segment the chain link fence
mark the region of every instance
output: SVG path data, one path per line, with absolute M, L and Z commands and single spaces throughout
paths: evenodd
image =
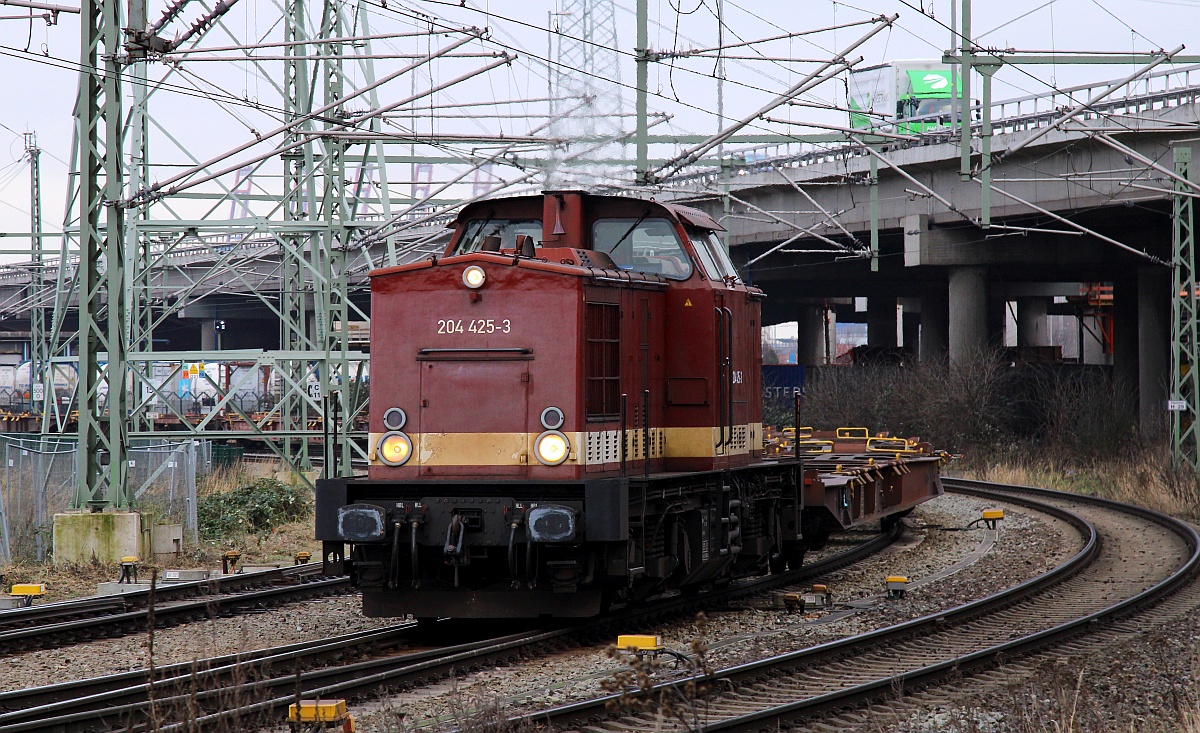
M 69 509 L 75 490 L 77 463 L 77 441 L 73 438 L 19 438 L 0 436 L 0 449 L 4 457 L 0 470 L 0 564 L 17 560 L 44 561 L 50 552 L 53 515 Z M 185 538 L 195 542 L 198 537 L 196 494 L 196 476 L 211 469 L 212 447 L 208 440 L 136 441 L 128 449 L 128 479 L 134 507 L 149 520 L 146 524 L 181 524 Z

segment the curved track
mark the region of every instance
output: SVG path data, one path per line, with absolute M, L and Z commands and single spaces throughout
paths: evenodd
M 664 729 L 703 726 L 704 731 L 757 731 L 837 717 L 854 708 L 895 698 L 901 690 L 938 684 L 998 665 L 1002 660 L 1049 647 L 1143 609 L 1193 581 L 1200 565 L 1200 537 L 1189 525 L 1153 511 L 1096 498 L 1037 489 L 946 480 L 948 490 L 1026 506 L 1059 517 L 1078 529 L 1086 540 L 1082 551 L 1050 572 L 992 596 L 959 607 L 885 629 L 705 675 L 670 681 L 622 696 L 608 696 L 523 717 L 564 731 L 636 730 L 657 724 Z M 622 714 L 609 712 L 613 708 L 645 711 Z M 711 692 L 701 696 L 688 691 L 697 688 Z M 667 710 L 665 721 L 656 720 Z
M 782 586 L 794 585 L 851 564 L 886 547 L 900 535 L 901 527 L 798 571 L 763 577 L 692 598 L 674 597 L 616 613 L 607 618 L 560 629 L 527 632 L 399 654 L 394 649 L 409 644 L 429 644 L 432 636 L 462 638 L 469 626 L 443 623 L 419 629 L 412 623 L 344 637 L 160 669 L 154 673 L 154 708 L 151 712 L 148 670 L 1 694 L 0 733 L 39 731 L 74 732 L 120 729 L 144 729 L 153 717 L 159 730 L 244 729 L 256 722 L 276 721 L 280 710 L 295 701 L 297 686 L 305 697 L 352 697 L 417 686 L 443 678 L 461 670 L 503 663 L 587 640 L 610 637 L 615 627 L 690 614 L 705 606 L 763 593 Z M 171 725 L 186 716 L 190 723 Z

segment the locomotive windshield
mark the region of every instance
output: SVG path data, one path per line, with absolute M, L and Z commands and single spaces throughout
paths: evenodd
M 493 249 L 515 249 L 517 235 L 531 236 L 539 245 L 542 237 L 542 220 L 493 219 L 489 218 L 471 220 L 464 223 L 462 234 L 452 254 L 458 255 L 481 251 L 489 237 L 499 237 L 499 244 Z M 495 246 L 495 239 L 491 242 Z
M 672 222 L 664 218 L 642 217 L 603 219 L 594 222 L 592 234 L 592 249 L 609 255 L 619 268 L 647 273 L 659 274 L 668 279 L 681 280 L 687 279 L 692 274 L 692 266 L 689 258 L 677 236 Z

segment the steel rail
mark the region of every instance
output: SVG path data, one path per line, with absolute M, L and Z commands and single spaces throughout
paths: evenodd
M 386 689 L 415 686 L 453 674 L 455 670 L 494 664 L 528 655 L 539 645 L 564 645 L 582 638 L 602 638 L 617 626 L 691 613 L 706 606 L 721 604 L 742 597 L 764 593 L 778 586 L 796 584 L 854 563 L 890 545 L 904 530 L 898 522 L 894 527 L 846 551 L 794 571 L 737 583 L 696 597 L 672 596 L 657 602 L 618 611 L 612 617 L 555 630 L 530 632 L 423 652 L 363 661 L 299 673 L 299 686 L 305 697 L 354 696 L 371 694 Z M 297 678 L 294 669 L 312 665 L 317 653 L 329 657 L 363 645 L 348 639 L 296 650 L 263 650 L 257 663 L 241 670 L 253 683 L 221 683 L 238 675 L 231 669 L 221 670 L 222 675 L 201 675 L 200 683 L 218 683 L 199 690 L 185 687 L 191 681 L 159 678 L 154 687 L 157 710 L 214 710 L 178 725 L 159 725 L 159 731 L 211 729 L 252 720 L 263 720 L 295 701 Z M 97 694 L 86 700 L 0 716 L 0 733 L 43 731 L 78 733 L 93 730 L 102 722 L 107 726 L 126 726 L 127 731 L 144 729 L 149 708 L 145 670 L 119 676 L 125 684 L 104 678 L 74 683 L 80 685 L 96 685 Z M 46 688 L 36 688 L 0 694 L 0 706 L 20 706 L 22 700 L 70 700 L 67 684 Z M 216 659 L 195 663 L 197 669 L 229 666 L 229 657 L 222 666 Z M 170 667 L 170 675 L 177 677 L 193 664 Z M 247 700 L 243 705 L 229 706 L 229 700 Z M 281 674 L 280 669 L 290 669 L 293 674 Z
M 1090 563 L 1099 552 L 1099 538 L 1095 527 L 1076 514 L 1047 506 L 1046 511 L 1076 528 L 1086 540 L 1078 553 L 1052 570 L 998 594 L 966 604 L 953 609 L 888 627 L 768 658 L 716 671 L 708 675 L 697 675 L 659 683 L 647 690 L 647 694 L 669 693 L 679 696 L 688 685 L 704 686 L 733 684 L 761 677 L 780 669 L 810 666 L 829 658 L 852 656 L 862 649 L 888 644 L 941 627 L 948 620 L 959 621 L 977 617 L 1029 594 L 1035 593 L 1070 577 Z M 599 721 L 611 716 L 610 708 L 618 705 L 627 694 L 617 693 L 512 718 L 513 722 L 527 720 L 535 724 L 551 724 L 557 729 Z M 705 725 L 706 731 L 724 721 L 714 721 Z M 948 491 L 952 490 L 946 478 L 942 481 Z M 851 703 L 844 701 L 832 706 L 844 706 Z M 894 682 L 890 676 L 885 682 L 889 686 Z M 828 708 L 818 708 L 813 712 L 820 712 Z
M 1041 503 L 1038 499 L 1070 500 L 1130 514 L 1155 523 L 1175 533 L 1189 547 L 1190 555 L 1186 562 L 1163 581 L 1131 597 L 1100 610 L 1011 641 L 837 691 L 725 719 L 704 722 L 705 732 L 759 731 L 838 712 L 893 697 L 897 685 L 923 687 L 970 672 L 995 666 L 1003 659 L 1030 653 L 1084 632 L 1091 624 L 1124 616 L 1153 603 L 1194 579 L 1200 566 L 1200 536 L 1188 524 L 1154 511 L 1099 498 L 1029 487 L 1018 487 L 944 478 L 947 490 L 1031 507 L 1069 522 L 1087 535 L 1085 546 L 1072 558 L 1048 572 L 995 595 L 911 621 L 853 637 L 703 675 L 657 684 L 649 692 L 680 695 L 687 685 L 738 685 L 820 663 L 829 658 L 855 656 L 869 649 L 889 647 L 898 642 L 955 627 L 1030 599 L 1083 571 L 1099 555 L 1100 543 L 1095 527 L 1074 512 Z M 511 719 L 551 724 L 560 728 L 607 718 L 606 705 L 618 702 L 621 695 L 613 695 Z
M 305 664 L 345 657 L 348 651 L 358 649 L 385 649 L 409 639 L 416 629 L 416 621 L 272 648 L 156 667 L 153 671 L 155 691 L 171 691 L 198 680 L 216 680 L 231 675 L 242 675 L 246 678 L 257 677 L 259 671 L 286 669 L 298 662 Z M 39 687 L 0 692 L 0 730 L 8 731 L 14 725 L 77 713 L 93 711 L 147 699 L 152 670 L 143 668 L 100 677 L 75 680 Z
M 75 618 L 94 610 L 98 612 L 125 611 L 146 606 L 149 600 L 149 588 L 127 591 L 119 595 L 91 596 L 14 609 L 0 610 L 0 631 Z M 156 602 L 165 602 L 225 592 L 237 592 L 243 589 L 289 580 L 319 575 L 323 570 L 320 561 L 298 565 L 223 576 L 204 580 L 167 583 L 159 582 L 155 589 Z
M 220 656 L 209 659 L 177 663 L 154 668 L 155 690 L 170 690 L 182 680 L 214 679 L 234 668 L 244 672 L 252 666 L 282 668 L 297 660 L 308 662 L 345 657 L 349 648 L 366 647 L 377 649 L 393 647 L 412 636 L 416 626 L 415 620 L 406 623 L 351 633 L 340 636 Z M 151 674 L 149 667 L 97 677 L 73 680 L 52 685 L 0 692 L 0 732 L 17 723 L 105 708 L 124 703 L 130 699 L 147 699 Z
M 302 599 L 348 591 L 350 587 L 348 578 L 338 577 L 251 590 L 240 590 L 247 585 L 238 585 L 238 591 L 191 600 L 169 601 L 160 606 L 156 598 L 154 613 L 156 626 L 168 626 L 217 616 L 262 609 Z M 149 607 L 145 607 L 93 617 L 37 624 L 0 632 L 0 653 L 8 653 L 33 647 L 44 648 L 100 638 L 137 633 L 146 629 L 149 621 Z M 219 592 L 216 585 L 209 587 L 215 592 Z
M 51 603 L 4 610 L 0 611 L 0 630 L 29 627 L 52 620 L 65 620 L 128 610 L 128 604 L 119 596 L 91 596 L 82 598 L 72 599 Z

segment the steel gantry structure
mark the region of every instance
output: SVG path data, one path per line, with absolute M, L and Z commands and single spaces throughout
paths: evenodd
M 602 148 L 625 140 L 621 132 L 600 131 L 564 156 L 563 138 L 544 134 L 594 99 L 573 89 L 559 89 L 554 114 L 527 135 L 451 134 L 419 129 L 413 109 L 441 92 L 512 62 L 513 54 L 485 46 L 486 31 L 421 16 L 404 33 L 372 33 L 369 18 L 382 10 L 363 2 L 281 0 L 281 38 L 238 39 L 222 19 L 234 3 L 222 3 L 189 16 L 188 0 L 176 0 L 152 23 L 142 1 L 131 2 L 127 19 L 116 0 L 95 0 L 82 10 L 83 72 L 77 109 L 73 180 L 57 263 L 35 264 L 27 306 L 54 313 L 48 324 L 33 323 L 34 340 L 47 345 L 31 359 L 45 434 L 69 432 L 77 421 L 80 444 L 76 507 L 128 507 L 125 448 L 130 441 L 152 438 L 258 438 L 300 471 L 310 468 L 310 445 L 325 441 L 325 470 L 347 472 L 353 459 L 365 459 L 366 353 L 351 348 L 351 326 L 368 318 L 353 296 L 368 270 L 435 251 L 449 208 L 497 190 L 532 190 L 550 166 L 579 165 Z M 244 124 L 251 137 L 206 160 L 181 132 L 150 112 L 160 96 L 204 81 L 188 74 L 190 64 L 237 60 L 277 93 L 279 105 L 255 105 L 205 87 L 217 105 L 265 112 L 268 124 Z M 232 292 L 270 312 L 280 325 L 278 349 L 218 349 L 220 321 L 211 296 Z M 201 350 L 173 351 L 156 347 L 153 335 L 169 318 L 206 314 Z M 185 372 L 204 382 L 216 399 L 197 417 L 171 395 L 171 384 Z M 271 398 L 249 410 L 235 393 L 269 379 Z M 427 49 L 375 55 L 372 45 L 427 40 Z M 436 163 L 449 170 L 445 180 L 422 182 L 419 168 Z M 79 371 L 72 394 L 62 396 L 61 374 Z M 462 74 L 433 74 L 433 63 L 464 65 Z M 59 274 L 53 290 L 39 277 L 54 266 Z M 408 195 L 398 192 L 406 165 L 412 172 Z M 494 180 L 480 188 L 478 170 L 485 165 Z M 458 195 L 474 172 L 472 198 Z M 281 63 L 283 74 L 269 73 L 267 62 Z M 380 58 L 397 65 L 377 74 Z M 611 27 L 611 0 L 591 0 L 606 7 Z M 122 85 L 130 90 L 128 107 L 122 104 Z
M 612 0 L 569 0 L 557 22 L 558 54 L 547 54 L 547 116 L 524 134 L 448 132 L 437 120 L 473 106 L 438 97 L 447 90 L 512 63 L 511 47 L 493 42 L 488 31 L 361 0 L 276 0 L 279 22 L 257 38 L 240 38 L 224 17 L 236 3 L 226 2 L 192 12 L 187 0 L 176 0 L 152 23 L 141 0 L 122 19 L 119 0 L 88 0 L 81 14 L 82 63 L 73 183 L 52 292 L 47 278 L 31 281 L 27 307 L 54 315 L 34 328 L 33 372 L 41 387 L 44 433 L 68 432 L 77 415 L 81 457 L 76 504 L 127 506 L 124 448 L 132 438 L 257 438 L 298 469 L 310 468 L 309 446 L 327 435 L 326 470 L 348 471 L 352 459 L 366 459 L 361 421 L 366 405 L 366 353 L 352 349 L 351 326 L 368 318 L 355 296 L 369 269 L 435 253 L 453 207 L 490 193 L 530 191 L 566 166 L 586 166 L 595 187 L 697 180 L 703 192 L 746 207 L 725 184 L 740 155 L 726 144 L 866 146 L 872 160 L 890 165 L 879 146 L 899 137 L 884 130 L 850 131 L 831 124 L 815 135 L 756 132 L 776 109 L 855 67 L 854 51 L 895 22 L 895 16 L 880 16 L 849 25 L 869 25 L 864 34 L 752 113 L 729 123 L 721 115 L 715 135 L 650 134 L 669 117 L 649 112 L 648 67 L 666 58 L 701 58 L 718 48 L 658 53 L 649 48 L 647 0 L 638 1 L 634 125 L 598 123 L 597 110 L 622 110 Z M 962 0 L 963 24 L 944 60 L 962 69 L 959 119 L 970 120 L 972 73 L 979 73 L 988 116 L 992 74 L 1003 65 L 1049 63 L 1052 59 L 979 48 L 970 37 L 970 2 Z M 218 349 L 218 292 L 255 303 L 279 322 L 278 349 Z M 170 125 L 150 111 L 164 94 L 181 93 L 200 94 L 245 132 L 242 141 L 198 140 L 192 128 Z M 983 199 L 990 195 L 990 119 L 961 126 L 964 177 L 979 181 Z M 239 65 L 279 103 L 269 105 L 227 92 L 191 69 L 212 62 Z M 200 351 L 157 349 L 154 331 L 182 313 L 206 319 Z M 217 396 L 198 419 L 172 399 L 170 384 L 187 369 Z M 867 258 L 878 249 L 801 229 L 784 244 L 812 235 L 833 251 Z M 1176 51 L 1101 57 L 1104 62 L 1144 64 L 1135 77 L 1161 63 L 1186 61 Z M 234 394 L 268 374 L 273 398 L 249 410 Z M 56 390 L 57 373 L 78 367 L 78 386 L 65 403 Z M 371 28 L 379 17 L 404 20 L 402 33 Z M 633 163 L 603 153 L 633 142 Z M 34 279 L 56 268 L 35 250 Z M 983 157 L 970 157 L 974 137 L 981 136 Z M 655 146 L 673 145 L 673 153 L 650 158 Z M 497 110 L 527 100 L 491 100 Z M 1079 114 L 1070 109 L 1055 124 L 1060 128 Z M 130 89 L 128 109 L 122 103 L 122 85 Z M 985 204 L 979 227 L 991 226 Z

